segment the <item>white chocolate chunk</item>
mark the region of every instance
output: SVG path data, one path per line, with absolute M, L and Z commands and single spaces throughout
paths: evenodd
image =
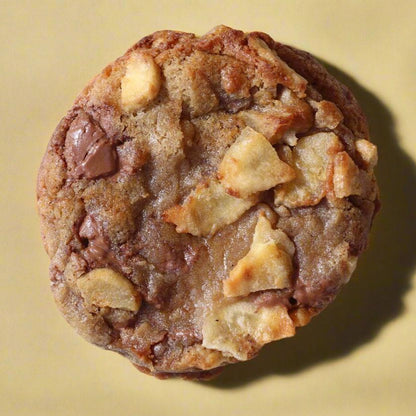
M 321 132 L 300 139 L 292 152 L 286 151 L 287 162 L 295 169 L 296 177 L 293 181 L 279 185 L 275 189 L 275 202 L 276 206 L 283 205 L 290 208 L 317 205 L 326 194 L 331 183 L 333 165 L 335 155 L 344 148 L 343 147 L 338 137 L 333 133 Z
M 364 139 L 360 139 L 355 142 L 355 145 L 358 152 L 367 169 L 372 170 L 376 166 L 378 159 L 377 147 L 369 141 Z
M 237 198 L 228 194 L 220 183 L 215 180 L 211 180 L 206 183 L 198 185 L 194 191 L 188 196 L 183 204 L 175 206 L 167 210 L 163 215 L 165 221 L 175 224 L 177 233 L 189 233 L 196 236 L 205 236 L 212 235 L 221 228 L 236 221 L 244 212 L 257 203 L 257 195 L 252 195 L 246 199 Z
M 127 63 L 126 72 L 121 81 L 121 106 L 126 111 L 135 111 L 141 109 L 153 100 L 158 95 L 161 84 L 161 78 L 160 69 L 151 56 L 144 54 L 132 54 Z
M 252 244 L 249 251 L 237 264 L 231 271 L 229 277 L 223 281 L 223 287 L 224 295 L 228 297 L 233 296 L 246 296 L 253 292 L 270 289 L 282 289 L 291 286 L 291 275 L 293 270 L 292 263 L 292 259 L 295 249 L 294 245 L 284 232 L 280 230 L 273 230 L 269 221 L 264 215 L 260 215 L 255 230 Z
M 139 310 L 141 303 L 141 298 L 139 294 L 135 289 L 133 284 L 126 278 L 122 275 L 108 268 L 99 268 L 91 271 L 78 279 L 76 283 L 80 291 L 82 296 L 87 304 L 96 306 L 123 309 L 135 312 Z
M 225 354 L 229 354 L 239 360 L 246 360 L 256 353 L 261 346 L 272 341 L 295 335 L 295 328 L 293 323 L 289 316 L 285 307 L 281 305 L 277 305 L 269 307 L 256 306 L 253 302 L 243 300 L 239 300 L 223 306 L 218 309 L 211 312 L 205 319 L 202 330 L 203 338 L 202 344 L 204 347 L 221 351 Z
M 269 189 L 278 184 L 293 180 L 295 176 L 294 170 L 288 165 L 280 160 L 274 148 L 264 136 L 247 126 L 225 154 L 223 159 L 220 164 L 218 171 L 218 176 L 221 182 L 230 194 L 241 197 L 245 197 L 255 193 Z

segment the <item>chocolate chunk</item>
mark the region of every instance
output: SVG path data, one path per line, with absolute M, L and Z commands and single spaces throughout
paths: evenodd
M 65 151 L 69 164 L 72 164 L 71 168 L 74 168 L 82 162 L 86 156 L 91 145 L 104 136 L 104 134 L 101 129 L 95 129 L 88 116 L 85 112 L 80 112 L 71 124 L 66 135 L 65 146 L 66 150 Z
M 225 94 L 221 94 L 220 97 L 220 102 L 227 112 L 234 114 L 240 111 L 248 108 L 251 106 L 253 101 L 252 96 L 240 98 L 233 98 L 232 96 Z
M 72 123 L 66 135 L 65 146 L 65 157 L 67 161 L 70 173 L 73 177 L 78 178 L 84 177 L 90 179 L 96 178 L 114 173 L 117 168 L 117 155 L 112 144 L 107 137 L 105 133 L 98 124 L 91 120 L 89 116 L 85 112 L 81 111 Z
M 103 235 L 101 230 L 95 219 L 92 215 L 87 215 L 84 220 L 79 230 L 79 237 L 88 239 L 88 247 L 84 251 L 84 256 L 88 263 L 102 265 L 112 263 L 114 259 L 114 257 L 110 249 L 110 246 Z
M 76 169 L 77 176 L 83 176 L 89 179 L 91 179 L 111 174 L 117 169 L 117 160 L 115 151 L 110 143 L 104 140 L 100 140 L 90 147 L 88 153 L 83 161 Z

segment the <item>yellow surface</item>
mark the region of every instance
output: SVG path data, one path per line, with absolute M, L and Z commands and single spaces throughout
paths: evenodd
M 0 415 L 78 415 L 217 415 L 414 415 L 416 411 L 416 291 L 414 287 L 416 252 L 416 175 L 415 171 L 416 141 L 414 130 L 416 91 L 415 32 L 416 5 L 415 0 L 299 1 L 191 1 L 90 1 L 0 0 L 1 161 L 0 204 L 1 219 L 0 260 Z M 179 380 L 161 381 L 139 373 L 123 358 L 88 344 L 67 325 L 56 309 L 48 285 L 48 260 L 41 246 L 34 194 L 36 172 L 50 134 L 77 94 L 90 78 L 140 38 L 158 29 L 169 28 L 203 33 L 220 22 L 246 30 L 263 30 L 280 40 L 307 50 L 339 69 L 333 69 L 355 92 L 368 114 L 375 142 L 379 145 L 381 161 L 378 170 L 384 208 L 377 220 L 370 248 L 362 259 L 352 281 L 333 305 L 294 338 L 269 346 L 257 360 L 230 368 L 217 381 L 206 383 L 187 382 Z

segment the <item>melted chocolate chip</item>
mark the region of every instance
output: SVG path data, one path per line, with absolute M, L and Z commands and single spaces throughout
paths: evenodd
M 88 240 L 88 247 L 84 251 L 84 256 L 88 263 L 101 265 L 110 263 L 115 259 L 110 249 L 110 246 L 103 235 L 95 219 L 92 215 L 87 215 L 80 227 L 79 232 L 80 237 Z
M 99 125 L 94 122 L 85 112 L 81 111 L 72 123 L 66 135 L 65 146 L 65 155 L 71 176 L 78 178 L 84 177 L 88 179 L 92 179 L 111 174 L 115 172 L 117 168 L 117 155 L 113 145 Z
M 111 144 L 104 140 L 101 140 L 91 146 L 89 151 L 82 163 L 76 168 L 76 172 L 77 176 L 83 176 L 89 179 L 97 178 L 97 177 L 109 175 L 115 171 L 117 167 L 115 150 Z

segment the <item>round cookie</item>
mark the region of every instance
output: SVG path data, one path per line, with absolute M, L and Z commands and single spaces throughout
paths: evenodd
M 142 39 L 90 82 L 57 127 L 51 139 L 39 172 L 37 191 L 43 241 L 51 261 L 50 272 L 52 292 L 67 321 L 88 341 L 126 356 L 141 370 L 160 377 L 180 375 L 191 379 L 215 375 L 223 365 L 253 358 L 265 343 L 294 335 L 296 328 L 304 325 L 332 301 L 354 271 L 357 258 L 366 246 L 370 227 L 379 203 L 373 168 L 377 161 L 377 148 L 370 142 L 366 120 L 352 93 L 307 53 L 276 42 L 263 32 L 245 33 L 221 25 L 203 36 L 164 30 Z

